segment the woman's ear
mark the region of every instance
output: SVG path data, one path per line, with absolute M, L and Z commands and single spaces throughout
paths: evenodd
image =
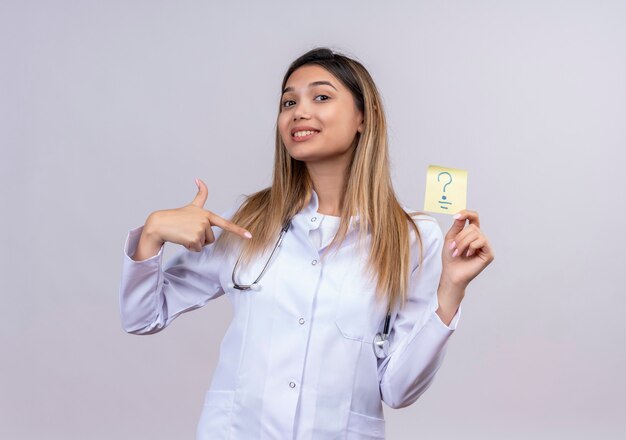
M 361 119 L 359 126 L 358 124 L 357 131 L 360 133 L 362 133 L 364 129 L 364 120 L 362 112 L 360 113 Z

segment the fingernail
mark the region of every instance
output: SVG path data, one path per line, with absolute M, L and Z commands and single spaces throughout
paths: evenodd
M 246 237 L 250 239 L 252 238 L 252 236 L 250 232 L 247 231 L 244 233 L 245 237 Z
M 456 245 L 455 241 L 452 241 L 449 247 L 450 250 L 454 249 L 456 246 Z
M 200 188 L 200 184 L 198 178 L 195 178 L 195 182 L 198 188 L 199 190 Z
M 461 216 L 461 214 L 459 213 L 456 214 L 452 217 L 455 219 L 459 219 Z
M 469 257 L 470 255 L 470 251 L 469 249 L 466 253 L 466 257 Z
M 456 249 L 452 255 L 452 257 L 455 257 L 458 253 L 458 249 Z

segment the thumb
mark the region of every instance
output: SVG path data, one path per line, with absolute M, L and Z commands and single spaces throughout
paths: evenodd
M 201 208 L 203 208 L 208 196 L 208 190 L 205 183 L 201 179 L 196 178 L 195 180 L 198 187 L 198 192 L 193 200 L 191 204 Z

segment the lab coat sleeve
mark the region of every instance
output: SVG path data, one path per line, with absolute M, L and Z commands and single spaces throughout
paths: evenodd
M 403 408 L 415 402 L 430 385 L 443 361 L 448 340 L 456 328 L 461 312 L 460 305 L 449 325 L 444 324 L 435 312 L 438 307 L 437 292 L 442 269 L 442 252 L 444 237 L 440 227 L 436 220 L 431 216 L 432 220 L 421 220 L 417 222 L 424 246 L 422 267 L 420 272 L 416 266 L 412 271 L 409 284 L 408 300 L 404 307 L 398 311 L 393 322 L 389 336 L 389 355 L 379 361 L 378 369 L 381 395 L 383 401 L 392 408 Z M 417 249 L 417 241 L 412 244 Z
M 219 270 L 221 259 L 218 255 L 213 255 L 214 242 L 206 246 L 199 252 L 191 251 L 183 247 L 163 265 L 163 245 L 156 255 L 141 261 L 135 261 L 131 258 L 135 252 L 144 224 L 129 231 L 125 241 L 119 296 L 120 312 L 123 329 L 129 333 L 141 335 L 159 332 L 169 325 L 181 313 L 200 308 L 209 301 L 224 294 L 219 279 Z M 232 208 L 219 216 L 229 219 L 236 210 Z M 212 229 L 216 240 L 224 230 L 215 226 Z

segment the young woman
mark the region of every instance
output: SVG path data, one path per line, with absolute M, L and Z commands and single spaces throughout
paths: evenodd
M 162 330 L 181 313 L 200 307 L 225 293 L 234 307 L 234 316 L 221 344 L 220 356 L 197 428 L 197 439 L 385 439 L 382 402 L 395 409 L 410 405 L 428 388 L 442 362 L 448 338 L 455 331 L 466 287 L 495 257 L 480 227 L 477 211 L 461 210 L 445 238 L 435 218 L 422 213 L 414 213 L 397 202 L 389 172 L 386 122 L 381 100 L 372 78 L 359 62 L 325 48 L 316 48 L 295 59 L 283 78 L 277 124 L 273 183 L 219 216 L 204 208 L 209 190 L 201 180 L 195 180 L 199 190 L 191 203 L 181 208 L 152 212 L 143 225 L 130 231 L 126 241 L 120 292 L 122 325 L 128 333 L 149 334 Z M 166 241 L 185 246 L 171 260 L 162 265 L 162 248 Z

